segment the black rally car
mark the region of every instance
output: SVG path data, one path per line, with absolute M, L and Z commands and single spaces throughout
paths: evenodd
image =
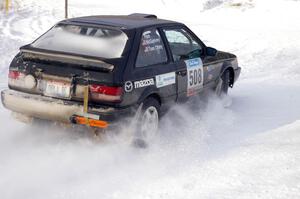
M 207 46 L 187 27 L 181 23 L 159 19 L 155 15 L 139 14 L 133 14 L 126 16 L 92 16 L 68 19 L 60 22 L 32 43 L 22 47 L 12 62 L 9 69 L 9 89 L 1 92 L 2 102 L 5 107 L 17 113 L 34 118 L 81 124 L 102 128 L 106 128 L 113 122 L 135 111 L 138 107 L 142 107 L 140 118 L 145 129 L 157 128 L 159 118 L 173 102 L 183 102 L 207 89 L 214 89 L 219 93 L 227 93 L 228 87 L 232 87 L 234 83 L 238 78 L 241 70 L 238 66 L 237 59 L 235 55 L 217 50 Z

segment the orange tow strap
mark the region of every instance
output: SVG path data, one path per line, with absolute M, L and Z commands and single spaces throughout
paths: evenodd
M 89 87 L 88 85 L 84 87 L 84 101 L 83 112 L 86 113 L 88 112 L 88 107 L 89 93 Z M 85 124 L 89 126 L 90 125 L 89 120 L 90 119 L 86 118 Z

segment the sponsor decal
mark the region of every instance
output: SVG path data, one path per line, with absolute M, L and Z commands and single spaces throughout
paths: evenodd
M 130 81 L 126 81 L 125 84 L 125 91 L 127 92 L 131 92 L 133 89 L 133 83 Z
M 158 50 L 163 50 L 163 47 L 161 39 L 158 32 L 157 31 L 153 32 L 151 31 L 147 31 L 143 33 L 143 35 L 142 39 L 141 44 L 144 48 L 144 52 L 146 53 Z M 150 35 L 153 34 L 152 36 Z
M 134 87 L 136 88 L 140 88 L 152 85 L 154 85 L 154 80 L 155 79 L 151 78 L 149 79 L 148 79 L 137 81 L 134 82 Z
M 157 50 L 162 50 L 163 49 L 162 45 L 156 45 L 154 46 L 146 46 L 144 51 L 145 53 L 150 52 Z
M 186 61 L 186 62 L 188 68 L 194 67 L 198 67 L 200 64 L 201 59 L 199 58 L 194 58 L 196 59 L 191 59 Z
M 158 75 L 154 78 L 156 78 L 156 87 L 158 88 L 163 87 L 169 85 L 175 84 L 176 80 L 175 72 L 169 72 L 171 73 L 161 74 L 163 75 Z
M 191 96 L 197 94 L 203 86 L 203 64 L 201 59 L 199 58 L 195 58 L 193 59 L 187 60 L 185 61 L 187 69 L 188 76 L 187 81 L 187 96 Z

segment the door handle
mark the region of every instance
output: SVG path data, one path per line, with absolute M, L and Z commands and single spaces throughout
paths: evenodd
M 177 72 L 178 75 L 185 76 L 187 73 L 187 71 L 181 71 Z

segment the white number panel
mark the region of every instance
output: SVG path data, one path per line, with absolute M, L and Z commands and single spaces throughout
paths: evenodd
M 188 75 L 187 82 L 187 96 L 191 96 L 197 94 L 203 86 L 203 63 L 201 59 L 199 58 L 193 58 L 195 59 L 190 59 L 185 61 L 187 69 L 187 77 Z

